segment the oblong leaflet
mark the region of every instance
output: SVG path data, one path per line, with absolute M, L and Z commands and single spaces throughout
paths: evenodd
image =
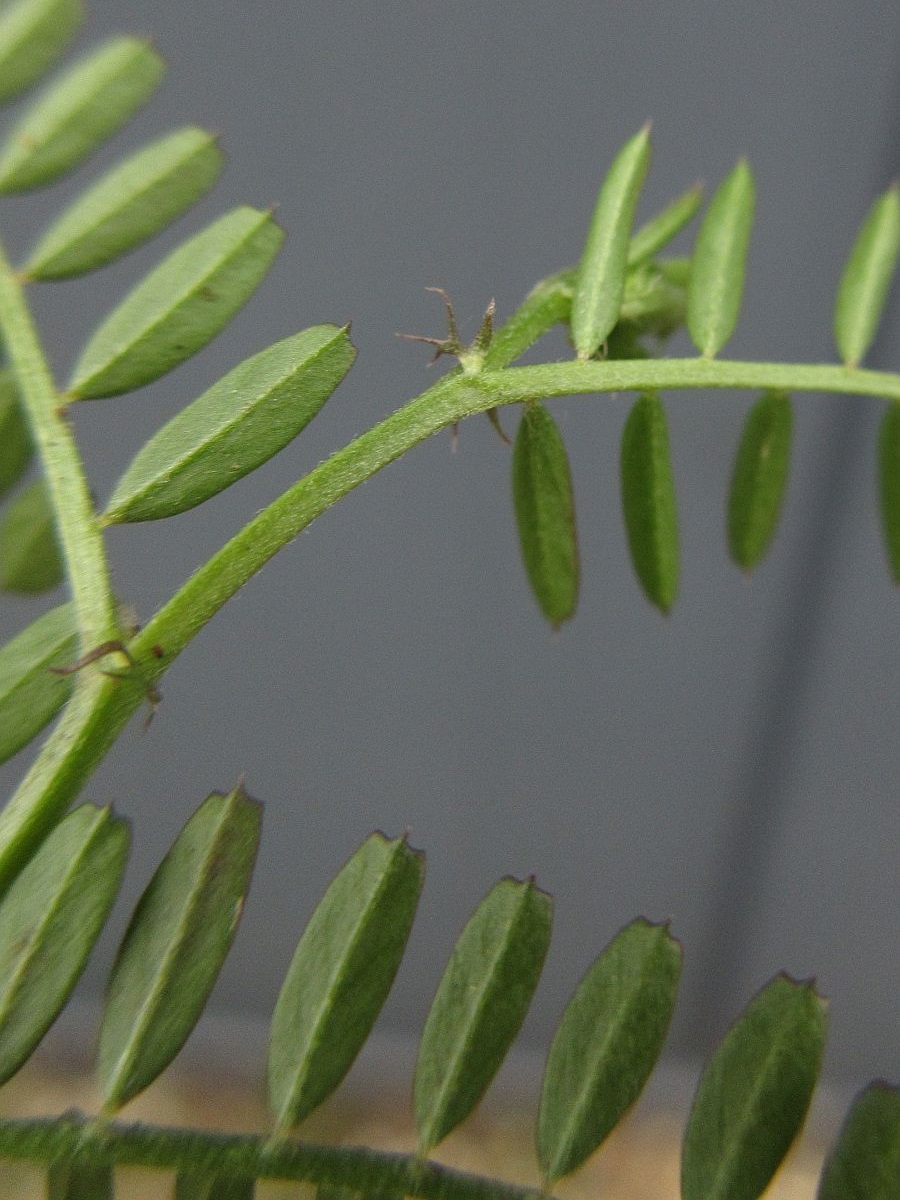
M 755 187 L 752 174 L 746 161 L 741 159 L 720 185 L 712 199 L 699 229 L 692 261 L 687 300 L 687 327 L 693 342 L 701 354 L 711 358 L 723 347 L 733 333 L 740 312 L 749 242 L 755 208 Z
M 7 7 L 0 17 L 0 102 L 4 102 L 23 91 L 48 70 L 67 46 L 83 20 L 84 14 L 80 0 L 21 0 Z
M 579 358 L 585 361 L 596 353 L 617 321 L 624 288 L 631 229 L 635 208 L 650 161 L 650 132 L 648 124 L 620 149 L 600 189 L 575 283 L 571 314 L 572 339 Z
M 629 243 L 627 263 L 629 268 L 633 268 L 651 258 L 672 241 L 682 229 L 686 227 L 697 213 L 702 202 L 703 188 L 698 182 L 674 200 L 659 213 L 643 225 L 632 235 Z
M 0 1082 L 7 1080 L 30 1055 L 63 1006 L 80 975 L 115 898 L 123 874 L 129 841 L 127 824 L 106 810 L 84 805 L 74 810 L 50 833 L 11 885 L 0 905 Z
M 283 241 L 283 233 L 269 214 L 243 205 L 225 214 L 172 252 L 154 271 L 138 284 L 92 335 L 74 368 L 68 392 L 75 399 L 101 398 L 132 390 L 163 375 L 206 345 L 244 304 L 262 280 Z
M 268 1089 L 270 1106 L 281 1133 L 293 1127 L 332 1093 L 352 1065 L 385 1001 L 402 957 L 417 907 L 424 876 L 424 855 L 410 848 L 404 839 L 388 839 L 378 833 L 371 835 L 337 874 L 316 908 L 300 940 L 280 992 L 272 1020 L 268 1058 Z
M 423 1157 L 472 1111 L 493 1079 L 522 1024 L 539 979 L 550 940 L 552 899 L 532 883 L 504 878 L 489 892 L 467 923 L 455 945 L 427 1017 L 418 1052 L 414 1085 L 414 1107 L 419 1153 Z
M 841 277 L 836 297 L 834 319 L 834 335 L 839 354 L 845 365 L 855 366 L 860 363 L 874 340 L 885 305 L 900 253 L 900 187 L 896 183 L 873 203 L 860 229 Z
M 761 561 L 775 533 L 787 483 L 790 461 L 793 419 L 790 397 L 782 391 L 770 391 L 761 396 L 747 416 L 733 467 L 727 510 L 727 536 L 730 555 L 737 565 L 749 571 Z
M 824 1165 L 816 1200 L 895 1200 L 900 1193 L 900 1088 L 877 1080 L 865 1088 L 855 1097 L 833 1148 Z
M 24 276 L 38 281 L 73 277 L 101 267 L 152 237 L 198 200 L 211 187 L 220 172 L 224 159 L 213 135 L 201 129 L 189 127 L 174 132 L 146 146 L 109 171 L 57 217 L 35 247 L 21 271 Z
M 53 512 L 43 480 L 37 479 L 23 488 L 7 503 L 0 516 L 0 589 L 25 594 L 39 593 L 57 586 L 63 579 L 64 571 L 56 540 Z
M 12 129 L 0 153 L 0 193 L 18 192 L 46 184 L 76 165 L 118 130 L 152 94 L 162 77 L 165 65 L 149 44 L 136 38 L 124 37 L 110 40 L 74 66 L 66 74 L 50 85 Z
M 151 880 L 134 911 L 120 947 L 107 988 L 99 1040 L 97 1070 L 106 1113 L 115 1111 L 150 1083 L 164 1070 L 182 1047 L 200 1015 L 236 933 L 257 852 L 262 808 L 239 787 L 227 796 L 212 794 L 189 819 Z
M 49 611 L 0 648 L 0 763 L 4 762 L 41 732 L 64 703 L 71 691 L 72 681 L 71 676 L 58 676 L 49 667 L 69 665 L 75 654 L 79 642 L 71 604 L 65 604 Z
M 704 1070 L 695 1095 L 684 1136 L 681 1171 L 682 1200 L 757 1200 L 769 1183 L 803 1123 L 818 1075 L 825 1038 L 825 1003 L 810 983 L 799 983 L 780 974 L 756 995 L 723 1039 Z
M 552 417 L 542 405 L 536 402 L 525 406 L 515 440 L 512 459 L 512 489 L 520 543 L 526 573 L 542 613 L 555 628 L 573 616 L 577 605 L 580 573 L 574 503 L 570 469 L 563 440 Z
M 13 372 L 7 368 L 0 368 L 0 496 L 4 495 L 23 475 L 33 455 L 33 446 L 27 422 L 20 403 L 18 389 Z
M 662 402 L 656 393 L 646 392 L 636 401 L 629 414 L 623 430 L 620 461 L 623 515 L 631 558 L 638 579 L 648 599 L 666 614 L 670 611 L 677 594 L 679 567 L 677 513 L 666 417 Z
M 277 453 L 304 429 L 318 412 L 352 365 L 355 353 L 346 328 L 326 325 L 313 327 L 277 343 L 240 364 L 162 428 L 140 451 L 115 488 L 102 519 L 109 523 L 158 519 L 192 508 L 231 485 Z
M 538 1160 L 547 1186 L 577 1169 L 602 1142 L 636 1100 L 659 1057 L 674 1009 L 681 969 L 681 949 L 666 927 L 639 919 L 624 928 L 603 951 L 586 974 L 565 1009 L 549 1050 L 542 1088 L 537 1131 Z

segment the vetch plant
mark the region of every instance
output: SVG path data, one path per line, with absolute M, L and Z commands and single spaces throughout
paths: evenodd
M 7 760 L 59 718 L 0 820 L 0 1079 L 7 1080 L 26 1062 L 66 1002 L 113 904 L 124 869 L 130 832 L 113 811 L 77 801 L 82 787 L 135 710 L 156 702 L 161 676 L 207 622 L 276 552 L 327 508 L 427 437 L 472 415 L 522 407 L 512 455 L 512 494 L 525 568 L 541 611 L 554 627 L 573 617 L 578 599 L 579 563 L 572 481 L 563 440 L 546 402 L 568 394 L 637 393 L 621 446 L 622 510 L 636 577 L 649 602 L 668 612 L 678 591 L 678 526 L 663 392 L 693 387 L 760 390 L 740 441 L 727 508 L 728 550 L 745 571 L 759 563 L 775 531 L 790 463 L 792 391 L 877 395 L 888 403 L 878 450 L 881 507 L 890 571 L 900 579 L 900 376 L 860 366 L 877 330 L 900 247 L 900 197 L 894 187 L 874 202 L 851 252 L 835 302 L 836 366 L 720 359 L 739 316 L 755 195 L 750 165 L 740 161 L 708 202 L 690 259 L 666 256 L 668 243 L 700 213 L 702 194 L 693 187 L 635 233 L 631 226 L 652 151 L 648 127 L 624 145 L 603 182 L 580 264 L 539 282 L 509 320 L 495 328 L 492 305 L 470 347 L 461 344 L 450 304 L 448 337 L 426 339 L 459 363 L 427 390 L 325 460 L 254 517 L 136 631 L 111 590 L 103 530 L 111 524 L 162 519 L 200 504 L 275 455 L 317 415 L 355 361 L 348 328 L 325 323 L 289 336 L 239 364 L 150 438 L 100 508 L 95 506 L 66 413 L 74 405 L 133 391 L 200 351 L 254 293 L 283 239 L 271 213 L 238 206 L 183 242 L 126 296 L 91 336 L 67 381 L 54 380 L 26 298 L 30 286 L 99 269 L 169 225 L 213 185 L 222 160 L 213 136 L 189 127 L 165 135 L 113 167 L 58 216 L 16 268 L 0 249 L 0 490 L 0 581 L 7 591 L 38 592 L 65 578 L 71 597 L 0 648 L 0 757 Z M 456 944 L 424 1026 L 412 1089 L 418 1148 L 412 1157 L 305 1143 L 294 1129 L 337 1088 L 366 1040 L 400 965 L 423 885 L 424 857 L 404 839 L 371 834 L 330 884 L 301 938 L 273 1014 L 267 1072 L 273 1131 L 268 1138 L 122 1124 L 118 1111 L 165 1070 L 191 1033 L 237 930 L 256 855 L 262 809 L 240 786 L 206 799 L 182 830 L 135 908 L 109 979 L 98 1046 L 101 1113 L 0 1122 L 0 1154 L 44 1165 L 52 1197 L 113 1196 L 116 1164 L 146 1165 L 175 1173 L 177 1197 L 251 1197 L 257 1179 L 307 1180 L 322 1191 L 466 1200 L 524 1200 L 533 1190 L 449 1170 L 427 1157 L 477 1106 L 518 1034 L 540 976 L 551 933 L 552 901 L 532 880 L 502 879 L 478 905 Z M 678 991 L 682 950 L 667 927 L 639 918 L 624 928 L 590 966 L 561 1017 L 547 1059 L 536 1124 L 536 1156 L 545 1191 L 582 1166 L 632 1106 L 661 1054 Z M 703 1071 L 684 1134 L 682 1181 L 684 1200 L 752 1200 L 763 1192 L 802 1125 L 820 1069 L 826 1005 L 813 984 L 776 974 L 740 1015 Z M 0 194 L 52 184 L 116 131 L 158 86 L 163 64 L 145 41 L 121 36 L 48 79 L 18 115 L 0 151 Z M 900 1089 L 879 1080 L 857 1096 L 823 1170 L 818 1200 L 895 1200 L 900 1193 Z M 0 13 L 0 96 L 10 100 L 48 74 L 81 21 L 78 0 L 18 0 Z M 514 360 L 557 324 L 570 333 L 573 360 L 515 368 Z M 661 356 L 665 338 L 685 323 L 699 356 Z M 33 455 L 40 471 L 24 480 Z

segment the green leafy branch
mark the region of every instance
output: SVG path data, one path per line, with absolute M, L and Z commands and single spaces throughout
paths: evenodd
M 624 429 L 621 464 L 625 529 L 637 577 L 650 602 L 667 612 L 678 593 L 677 515 L 661 389 L 761 388 L 738 450 L 728 508 L 729 551 L 744 569 L 755 567 L 772 538 L 787 481 L 793 391 L 833 391 L 888 399 L 879 451 L 882 511 L 892 571 L 900 575 L 900 376 L 859 367 L 877 329 L 900 248 L 900 200 L 894 187 L 875 202 L 855 242 L 837 296 L 834 333 L 842 366 L 730 362 L 718 358 L 739 317 L 754 200 L 751 170 L 739 162 L 707 206 L 690 260 L 659 256 L 700 210 L 695 187 L 633 234 L 632 222 L 650 157 L 649 127 L 623 146 L 602 186 L 581 263 L 540 283 L 507 322 L 495 331 L 491 307 L 472 346 L 461 345 L 452 308 L 448 338 L 424 338 L 460 361 L 444 378 L 312 470 L 233 537 L 139 630 L 130 629 L 110 586 L 102 530 L 111 523 L 164 518 L 199 504 L 265 462 L 303 430 L 337 387 L 356 357 L 346 328 L 324 324 L 286 338 L 234 368 L 158 432 L 129 465 L 103 511 L 96 512 L 66 415 L 69 406 L 134 390 L 179 365 L 216 336 L 260 284 L 283 238 L 270 213 L 241 205 L 190 237 L 134 288 L 89 339 L 64 387 L 54 381 L 25 297 L 27 286 L 99 269 L 163 229 L 212 187 L 222 160 L 212 135 L 186 127 L 145 146 L 105 174 L 53 222 L 17 270 L 0 249 L 0 330 L 9 365 L 0 376 L 0 491 L 16 489 L 0 514 L 0 584 L 30 593 L 67 579 L 71 601 L 41 617 L 0 651 L 0 761 L 16 753 L 63 713 L 0 821 L 0 1056 L 7 1079 L 27 1059 L 67 999 L 114 901 L 127 853 L 127 828 L 107 810 L 68 807 L 134 711 L 158 697 L 157 684 L 175 657 L 243 584 L 320 513 L 425 438 L 476 413 L 524 405 L 512 457 L 513 496 L 526 571 L 543 614 L 556 626 L 574 614 L 580 581 L 573 489 L 563 440 L 543 402 L 557 395 L 639 392 Z M 461 936 L 425 1027 L 414 1087 L 420 1153 L 411 1159 L 287 1144 L 286 1135 L 336 1087 L 364 1042 L 399 965 L 421 886 L 421 858 L 403 842 L 372 837 L 334 881 L 301 941 L 273 1017 L 268 1076 L 276 1133 L 269 1141 L 122 1127 L 110 1117 L 166 1067 L 199 1016 L 237 927 L 259 837 L 259 808 L 239 790 L 202 805 L 157 873 L 134 914 L 110 980 L 98 1061 L 104 1103 L 101 1120 L 0 1124 L 1 1152 L 49 1163 L 53 1195 L 74 1195 L 89 1176 L 95 1194 L 111 1194 L 112 1163 L 150 1161 L 180 1172 L 179 1195 L 250 1195 L 256 1177 L 302 1178 L 362 1192 L 504 1197 L 522 1194 L 494 1181 L 473 1181 L 426 1162 L 424 1157 L 473 1109 L 505 1056 L 537 985 L 549 934 L 549 900 L 530 882 L 501 881 Z M 547 1188 L 579 1166 L 635 1100 L 663 1045 L 681 960 L 667 929 L 640 920 L 624 930 L 591 968 L 562 1019 L 549 1056 L 537 1127 L 538 1159 Z M 701 1082 L 684 1140 L 684 1196 L 758 1196 L 802 1122 L 818 1069 L 823 1032 L 822 1005 L 811 986 L 778 977 L 758 996 L 722 1045 Z M 146 42 L 117 37 L 83 58 L 30 102 L 0 149 L 0 194 L 53 183 L 119 129 L 158 85 L 163 65 Z M 899 1160 L 897 1090 L 875 1084 L 856 1104 L 824 1176 L 820 1196 L 833 1200 L 848 1175 L 875 1198 L 894 1194 Z M 7 100 L 39 81 L 64 49 L 82 17 L 78 0 L 18 0 L 0 13 L 0 94 Z M 509 364 L 557 323 L 569 330 L 576 360 L 521 368 Z M 700 358 L 652 357 L 659 344 L 685 322 Z M 41 479 L 23 483 L 33 450 L 40 459 Z
M 251 1191 L 256 1178 L 305 1181 L 354 1192 L 472 1200 L 524 1200 L 536 1191 L 467 1176 L 426 1159 L 477 1107 L 519 1032 L 540 978 L 550 939 L 553 902 L 532 880 L 501 879 L 476 908 L 456 942 L 425 1022 L 415 1069 L 412 1100 L 418 1143 L 413 1157 L 295 1142 L 292 1131 L 335 1091 L 364 1045 L 402 961 L 423 886 L 425 858 L 403 839 L 369 836 L 331 882 L 298 943 L 272 1017 L 268 1056 L 268 1097 L 275 1130 L 267 1139 L 120 1124 L 118 1111 L 161 1074 L 181 1048 L 200 1015 L 232 942 L 245 901 L 260 833 L 261 809 L 239 786 L 228 796 L 212 794 L 189 820 L 140 898 L 120 946 L 106 993 L 96 1061 L 103 1111 L 93 1119 L 71 1114 L 57 1121 L 0 1120 L 0 1154 L 46 1165 L 71 1188 L 88 1176 L 98 1188 L 117 1164 L 152 1166 L 178 1173 L 178 1196 L 196 1195 L 203 1182 Z M 547 1057 L 534 1136 L 543 1194 L 580 1167 L 611 1133 L 639 1096 L 662 1051 L 678 993 L 682 951 L 666 926 L 638 919 L 620 931 L 589 967 L 562 1014 Z M 764 1191 L 802 1126 L 818 1076 L 825 1036 L 825 1003 L 813 986 L 778 975 L 757 994 L 727 1034 L 702 1073 L 684 1135 L 681 1188 L 685 1200 L 754 1200 Z M 128 827 L 109 812 L 84 804 L 60 822 L 15 881 L 0 906 L 0 1082 L 10 1078 L 27 1059 L 69 995 L 109 910 L 124 872 Z M 847 1177 L 871 1200 L 889 1200 L 900 1169 L 900 1090 L 875 1083 L 857 1097 L 822 1176 L 819 1200 L 836 1200 Z
M 270 214 L 239 206 L 187 240 L 132 290 L 89 339 L 65 388 L 55 386 L 24 298 L 24 283 L 67 277 L 101 267 L 167 225 L 212 185 L 222 158 L 211 136 L 187 128 L 161 138 L 112 169 L 57 218 L 16 273 L 0 258 L 0 322 L 10 359 L 8 412 L 27 425 L 41 458 L 44 482 L 27 486 L 8 504 L 0 521 L 0 569 L 5 586 L 26 591 L 44 586 L 57 546 L 73 602 L 14 640 L 0 659 L 0 705 L 18 714 L 0 748 L 6 758 L 42 729 L 69 694 L 67 683 L 47 678 L 49 634 L 55 663 L 78 641 L 69 704 L 40 757 L 0 817 L 0 887 L 5 886 L 67 807 L 136 708 L 155 695 L 159 678 L 194 635 L 263 564 L 329 506 L 425 438 L 474 414 L 518 403 L 526 406 L 513 457 L 514 498 L 527 573 L 544 614 L 556 625 L 573 615 L 580 585 L 574 502 L 565 446 L 541 402 L 556 395 L 642 392 L 625 427 L 622 456 L 623 511 L 635 572 L 649 599 L 666 612 L 677 595 L 678 533 L 666 421 L 658 390 L 691 387 L 764 388 L 740 448 L 729 508 L 729 539 L 733 557 L 746 569 L 756 564 L 772 536 L 787 477 L 790 436 L 789 390 L 846 391 L 900 400 L 900 377 L 844 365 L 752 364 L 714 359 L 737 322 L 753 199 L 750 169 L 740 163 L 712 199 L 690 261 L 657 257 L 700 208 L 701 192 L 692 188 L 632 236 L 631 221 L 651 153 L 647 128 L 623 147 L 601 189 L 581 265 L 540 283 L 500 330 L 487 320 L 471 348 L 460 345 L 451 308 L 451 338 L 429 339 L 461 361 L 444 379 L 319 465 L 245 526 L 166 603 L 141 632 L 125 629 L 109 585 L 102 531 L 110 523 L 162 518 L 197 505 L 266 461 L 305 427 L 341 380 L 355 358 L 347 330 L 325 324 L 287 338 L 237 366 L 155 435 L 126 470 L 102 513 L 95 512 L 65 412 L 68 405 L 136 389 L 174 368 L 215 336 L 258 286 L 283 239 Z M 161 65 L 147 44 L 118 37 L 81 61 L 27 109 L 0 155 L 0 193 L 50 183 L 123 124 L 160 78 Z M 835 331 L 847 364 L 856 363 L 873 337 L 897 251 L 900 207 L 893 189 L 874 208 L 853 251 L 838 300 Z M 578 361 L 526 367 L 507 365 L 559 322 L 570 327 Z M 899 558 L 892 448 L 900 444 L 892 416 L 882 440 L 885 523 Z M 649 358 L 645 340 L 666 338 L 685 319 L 702 358 Z M 5 473 L 10 484 L 25 467 L 20 437 L 6 439 L 16 457 Z M 10 12 L 39 26 L 47 6 L 24 3 Z M 35 39 L 20 32 L 7 57 L 34 52 Z

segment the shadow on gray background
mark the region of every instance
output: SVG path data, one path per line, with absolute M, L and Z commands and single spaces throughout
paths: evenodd
M 544 1042 L 569 992 L 598 949 L 634 914 L 671 919 L 686 948 L 685 987 L 672 1046 L 682 1054 L 703 1054 L 751 993 L 778 969 L 818 978 L 833 1002 L 829 1069 L 847 1083 L 900 1074 L 897 1028 L 897 597 L 887 576 L 874 503 L 874 402 L 798 396 L 793 484 L 773 553 L 749 583 L 726 561 L 722 514 L 731 458 L 750 396 L 668 395 L 683 544 L 682 595 L 668 621 L 646 606 L 633 580 L 620 527 L 616 463 L 628 396 L 554 403 L 573 461 L 583 558 L 583 600 L 576 621 L 552 638 L 537 615 L 518 562 L 509 496 L 509 456 L 482 420 L 463 425 L 457 455 L 436 437 L 325 515 L 215 620 L 164 680 L 164 702 L 147 737 L 135 722 L 85 792 L 133 817 L 136 847 L 117 926 L 181 823 L 209 790 L 229 788 L 240 773 L 267 808 L 263 851 L 241 933 L 213 1000 L 222 1010 L 268 1013 L 300 929 L 330 876 L 373 826 L 410 835 L 429 852 L 429 878 L 411 947 L 384 1018 L 386 1027 L 417 1031 L 456 931 L 498 875 L 533 873 L 558 898 L 556 939 L 525 1038 Z M 756 170 L 759 202 L 742 320 L 728 356 L 830 361 L 831 303 L 845 253 L 872 196 L 896 173 L 899 12 L 894 4 L 564 4 L 479 5 L 165 4 L 92 3 L 91 36 L 132 29 L 152 35 L 171 68 L 158 98 L 105 152 L 54 191 L 4 203 L 3 233 L 15 256 L 98 169 L 143 139 L 192 120 L 217 129 L 232 160 L 222 185 L 174 230 L 98 277 L 34 290 L 39 321 L 62 378 L 95 323 L 165 250 L 233 203 L 277 204 L 289 242 L 258 296 L 206 353 L 132 397 L 83 405 L 74 415 L 96 493 L 104 499 L 131 455 L 161 423 L 242 358 L 307 324 L 351 319 L 360 357 L 350 377 L 302 438 L 264 469 L 202 508 L 165 523 L 110 531 L 118 591 L 145 619 L 231 532 L 317 461 L 431 382 L 422 348 L 395 340 L 395 330 L 440 334 L 443 313 L 424 285 L 446 286 L 469 333 L 492 295 L 504 317 L 537 279 L 577 259 L 599 181 L 617 147 L 651 115 L 656 150 L 639 220 L 701 177 L 712 187 L 743 152 Z M 14 598 L 0 605 L 0 630 L 9 635 L 34 616 L 35 606 Z M 85 993 L 99 989 L 115 943 L 111 931 L 93 960 Z M 896 306 L 878 353 L 895 368 Z M 0 772 L 10 792 L 27 754 Z M 561 339 L 540 352 L 563 357 Z

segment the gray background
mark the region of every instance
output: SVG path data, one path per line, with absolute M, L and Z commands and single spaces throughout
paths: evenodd
M 618 508 L 617 447 L 629 397 L 554 402 L 572 457 L 582 544 L 584 593 L 577 619 L 554 638 L 539 619 L 519 565 L 509 497 L 509 455 L 480 418 L 463 425 L 455 456 L 446 435 L 431 440 L 336 507 L 266 568 L 184 654 L 163 683 L 164 701 L 146 737 L 136 720 L 85 792 L 133 818 L 136 847 L 115 930 L 185 817 L 210 790 L 229 788 L 240 773 L 267 808 L 261 860 L 237 944 L 213 997 L 217 1011 L 268 1014 L 298 933 L 330 876 L 372 828 L 403 831 L 429 852 L 429 877 L 411 947 L 380 1027 L 416 1031 L 456 931 L 498 875 L 533 873 L 557 898 L 556 938 L 524 1039 L 543 1045 L 572 987 L 599 948 L 632 916 L 669 917 L 687 949 L 684 986 L 671 1048 L 684 1057 L 702 1056 L 751 994 L 778 969 L 817 978 L 833 1004 L 828 1070 L 843 1085 L 897 1075 L 898 598 L 888 578 L 873 499 L 873 445 L 880 404 L 854 398 L 797 397 L 795 458 L 787 509 L 774 551 L 749 583 L 726 559 L 723 498 L 748 395 L 676 395 L 668 396 L 682 533 L 682 594 L 669 620 L 642 601 L 627 560 Z M 743 153 L 755 168 L 759 198 L 743 316 L 728 356 L 831 361 L 831 299 L 850 240 L 872 197 L 898 172 L 900 11 L 895 3 L 456 3 L 145 3 L 93 0 L 87 39 L 127 29 L 150 34 L 171 67 L 159 96 L 104 152 L 51 192 L 4 202 L 3 236 L 19 256 L 62 202 L 132 145 L 189 120 L 217 129 L 231 158 L 223 183 L 175 229 L 98 277 L 34 290 L 38 319 L 62 378 L 95 323 L 168 248 L 233 203 L 276 204 L 289 241 L 259 295 L 205 353 L 134 397 L 81 406 L 74 419 L 97 496 L 104 498 L 134 451 L 161 423 L 242 358 L 307 324 L 351 319 L 360 361 L 304 437 L 265 468 L 202 508 L 164 523 L 110 532 L 117 589 L 145 619 L 231 532 L 312 465 L 431 382 L 424 348 L 395 339 L 395 330 L 440 334 L 443 313 L 424 285 L 445 285 L 469 334 L 491 295 L 507 316 L 535 280 L 577 259 L 599 181 L 619 145 L 652 116 L 656 149 L 639 220 L 698 178 L 713 186 Z M 10 635 L 37 614 L 32 602 L 3 600 L 0 631 Z M 82 994 L 98 991 L 115 947 L 111 932 L 96 953 Z M 897 368 L 895 305 L 872 363 Z M 8 793 L 29 755 L 0 771 Z M 540 354 L 564 356 L 563 340 L 548 339 Z

